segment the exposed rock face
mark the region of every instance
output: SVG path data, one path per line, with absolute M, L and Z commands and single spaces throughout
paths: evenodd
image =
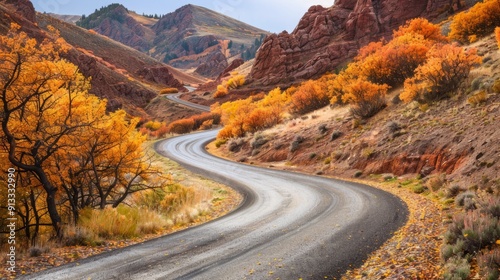
M 220 81 L 223 78 L 229 76 L 231 72 L 240 66 L 244 64 L 244 60 L 242 59 L 236 59 L 232 61 L 227 67 L 219 76 L 216 80 Z
M 14 5 L 16 8 L 16 13 L 23 16 L 25 18 L 31 22 L 35 22 L 36 20 L 36 13 L 32 3 L 30 1 L 26 0 L 6 0 L 5 3 L 8 4 Z
M 220 52 L 215 51 L 217 52 L 212 52 L 206 56 L 206 61 L 199 66 L 195 71 L 197 73 L 203 76 L 208 77 L 216 77 L 227 68 L 228 64 L 226 57 L 219 51 Z
M 94 30 L 99 33 L 138 50 L 144 52 L 149 50 L 152 44 L 148 39 L 155 35 L 153 32 L 138 22 L 127 13 L 129 13 L 125 7 L 120 5 L 111 12 L 111 16 L 103 20 Z
M 138 71 L 137 74 L 146 80 L 155 83 L 167 86 L 178 88 L 182 88 L 183 86 L 178 80 L 174 78 L 174 77 L 166 66 L 161 67 L 146 67 Z
M 393 30 L 410 19 L 418 17 L 435 18 L 441 15 L 456 11 L 463 8 L 460 0 L 429 0 L 425 1 L 417 0 L 337 0 L 332 8 L 324 8 L 320 6 L 313 6 L 303 17 L 294 31 L 290 34 L 285 32 L 278 35 L 275 34 L 267 37 L 257 55 L 255 64 L 251 73 L 251 79 L 258 84 L 267 85 L 292 82 L 298 79 L 306 79 L 315 77 L 328 71 L 334 70 L 339 64 L 356 55 L 359 48 L 371 41 L 390 36 Z

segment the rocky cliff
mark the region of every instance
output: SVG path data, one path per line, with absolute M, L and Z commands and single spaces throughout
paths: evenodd
M 456 0 L 377 0 L 337 0 L 333 6 L 329 8 L 318 6 L 312 6 L 303 17 L 294 31 L 290 34 L 285 32 L 268 36 L 258 52 L 255 63 L 251 73 L 251 78 L 256 84 L 269 85 L 283 83 L 290 83 L 296 80 L 312 78 L 329 71 L 335 70 L 337 66 L 356 55 L 359 48 L 371 41 L 390 36 L 393 30 L 410 19 L 417 17 L 424 17 L 432 19 L 448 15 L 463 8 L 467 5 L 464 1 Z

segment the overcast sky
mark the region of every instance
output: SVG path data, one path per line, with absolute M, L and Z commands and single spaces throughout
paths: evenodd
M 127 8 L 140 14 L 144 13 L 149 14 L 166 14 L 174 11 L 184 5 L 189 4 L 193 4 L 205 7 L 234 18 L 267 31 L 278 33 L 284 30 L 291 32 L 296 26 L 301 18 L 311 5 L 320 5 L 327 7 L 333 6 L 334 0 L 227 0 L 178 0 L 174 1 L 170 0 L 100 0 L 32 0 L 36 10 L 42 12 L 77 15 L 88 15 L 100 7 L 115 3 L 123 4 Z

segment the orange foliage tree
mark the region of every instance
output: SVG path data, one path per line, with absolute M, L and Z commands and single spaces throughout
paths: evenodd
M 481 59 L 476 53 L 476 49 L 471 49 L 467 51 L 458 46 L 450 44 L 444 45 L 437 45 L 429 51 L 427 61 L 416 69 L 416 73 L 414 77 L 405 81 L 404 90 L 400 96 L 401 100 L 408 102 L 412 100 L 417 100 L 421 102 L 428 102 L 442 99 L 447 97 L 450 93 L 454 93 L 468 76 L 473 67 L 481 63 Z
M 413 33 L 417 34 L 422 35 L 424 40 L 428 40 L 436 42 L 440 42 L 443 43 L 448 42 L 448 38 L 441 33 L 441 28 L 437 25 L 430 22 L 424 18 L 417 18 L 410 20 L 404 25 L 399 28 L 392 33 L 394 38 L 402 36 L 409 33 Z
M 1 158 L 9 159 L 0 163 L 4 169 L 15 167 L 18 171 L 18 179 L 23 182 L 19 187 L 19 201 L 22 205 L 17 212 L 24 226 L 27 237 L 36 237 L 39 228 L 42 224 L 41 213 L 47 212 L 56 236 L 62 237 L 62 226 L 70 220 L 70 215 L 62 215 L 60 211 L 78 205 L 70 205 L 84 198 L 101 203 L 120 203 L 131 192 L 147 181 L 146 170 L 152 171 L 142 157 L 144 153 L 142 144 L 145 139 L 134 130 L 138 120 L 129 121 L 124 112 L 106 116 L 106 102 L 88 93 L 91 84 L 78 70 L 76 66 L 61 58 L 59 54 L 68 50 L 68 45 L 52 30 L 54 39 L 48 39 L 40 43 L 19 30 L 19 26 L 14 24 L 6 36 L 0 36 L 0 109 L 1 126 L 0 137 L 2 143 L 0 150 Z M 102 165 L 110 168 L 114 171 L 101 176 L 95 175 L 91 170 L 101 170 Z M 105 151 L 97 149 L 95 145 L 108 147 Z M 103 187 L 99 189 L 98 179 Z M 30 233 L 32 226 L 35 231 Z
M 468 10 L 455 15 L 450 26 L 450 32 L 448 36 L 452 39 L 462 42 L 468 42 L 478 36 L 482 36 L 492 33 L 496 26 L 500 26 L 500 0 L 487 0 L 478 3 Z

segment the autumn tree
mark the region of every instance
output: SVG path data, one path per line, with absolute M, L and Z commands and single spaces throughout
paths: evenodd
M 219 131 L 218 138 L 226 138 L 239 137 L 244 136 L 247 131 L 246 120 L 249 114 L 254 110 L 255 106 L 251 97 L 243 100 L 239 100 L 231 102 L 226 102 L 220 106 L 221 116 L 221 120 L 225 127 Z
M 150 179 L 150 161 L 144 156 L 142 144 L 144 139 L 135 132 L 136 120 L 128 121 L 123 111 L 106 116 L 106 102 L 88 93 L 90 86 L 89 80 L 80 73 L 75 65 L 59 57 L 69 47 L 52 29 L 52 37 L 40 43 L 19 30 L 19 26 L 14 24 L 6 36 L 0 36 L 0 60 L 1 140 L 0 153 L 10 163 L 2 162 L 16 167 L 22 181 L 22 198 L 20 202 L 25 206 L 19 208 L 18 214 L 25 223 L 31 223 L 31 217 L 35 217 L 35 231 L 40 224 L 41 211 L 47 212 L 56 236 L 61 237 L 63 220 L 61 209 L 74 202 L 90 201 L 88 205 L 101 207 L 107 204 L 115 206 L 123 201 L 128 194 L 145 187 Z
M 465 50 L 458 46 L 450 44 L 444 45 L 436 45 L 428 52 L 428 58 L 425 63 L 417 68 L 415 72 L 415 76 L 406 80 L 404 86 L 404 91 L 400 96 L 401 100 L 408 102 L 412 100 L 417 100 L 421 102 L 428 102 L 438 100 L 445 98 L 451 94 L 455 93 L 468 76 L 473 67 L 481 63 L 481 59 L 476 53 L 476 49 Z
M 61 40 L 46 40 L 40 44 L 23 32 L 19 32 L 19 26 L 14 24 L 6 36 L 0 36 L 0 68 L 1 90 L 0 94 L 2 109 L 2 131 L 5 144 L 3 152 L 7 153 L 10 163 L 18 168 L 31 173 L 40 183 L 45 193 L 47 207 L 56 235 L 61 236 L 61 218 L 58 211 L 56 201 L 57 186 L 54 185 L 53 179 L 48 171 L 50 160 L 57 151 L 62 148 L 77 148 L 67 141 L 67 136 L 89 124 L 73 114 L 80 104 L 79 99 L 88 91 L 88 83 L 82 75 L 78 73 L 75 66 L 59 57 L 59 53 L 65 50 L 66 44 Z
M 98 124 L 78 135 L 74 135 L 73 141 L 79 144 L 81 148 L 76 151 L 65 149 L 58 152 L 55 157 L 55 164 L 59 177 L 58 184 L 65 192 L 65 196 L 70 206 L 74 224 L 78 223 L 79 211 L 87 207 L 103 209 L 108 205 L 114 208 L 124 201 L 130 194 L 148 189 L 161 188 L 168 178 L 162 177 L 160 171 L 152 165 L 151 155 L 147 155 L 142 147 L 146 139 L 146 135 L 141 135 L 135 128 L 139 120 L 135 119 L 128 121 L 125 111 L 120 110 L 108 115 L 104 115 Z
M 412 77 L 416 68 L 426 60 L 426 54 L 434 44 L 438 43 L 447 42 L 447 38 L 441 34 L 440 27 L 431 23 L 427 20 L 422 18 L 418 18 L 409 21 L 393 33 L 393 39 L 386 43 L 382 41 L 369 44 L 361 49 L 353 64 L 348 66 L 348 70 L 366 78 L 373 83 L 386 84 L 393 86 L 402 85 L 407 78 Z

